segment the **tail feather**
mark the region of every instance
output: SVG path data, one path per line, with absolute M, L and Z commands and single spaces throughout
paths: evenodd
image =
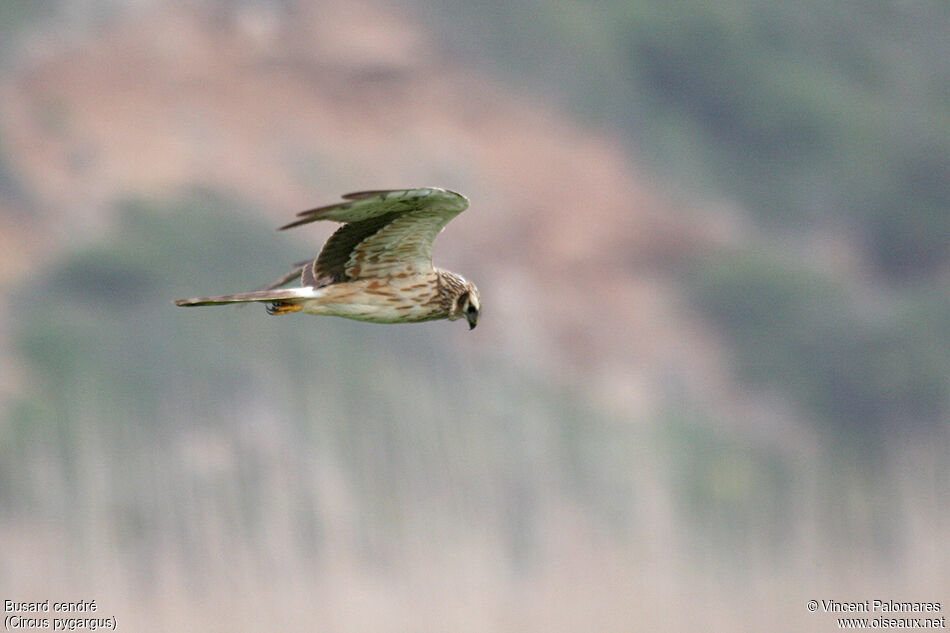
M 179 306 L 199 306 L 254 302 L 262 302 L 283 301 L 295 299 L 311 298 L 315 295 L 312 288 L 305 288 L 281 289 L 270 289 L 226 295 L 185 299 L 180 299 L 173 302 Z

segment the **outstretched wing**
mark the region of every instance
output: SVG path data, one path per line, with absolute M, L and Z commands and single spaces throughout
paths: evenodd
M 433 241 L 449 221 L 468 207 L 468 200 L 461 194 L 438 188 L 368 191 L 345 194 L 344 202 L 302 212 L 299 219 L 281 228 L 285 229 L 319 220 L 331 220 L 345 223 L 326 243 L 312 266 L 303 270 L 303 284 L 317 287 L 362 278 L 385 277 L 403 273 L 425 272 L 432 269 L 431 254 Z

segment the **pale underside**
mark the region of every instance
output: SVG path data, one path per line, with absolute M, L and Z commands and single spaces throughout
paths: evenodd
M 434 271 L 430 273 L 411 275 L 396 279 L 363 279 L 313 289 L 313 296 L 308 298 L 302 297 L 292 301 L 304 313 L 341 317 L 378 323 L 402 323 L 426 321 L 446 318 L 450 315 L 439 298 L 437 275 Z

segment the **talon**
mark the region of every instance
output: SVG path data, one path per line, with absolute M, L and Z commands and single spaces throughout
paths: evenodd
M 269 315 L 279 315 L 291 313 L 299 311 L 303 308 L 300 305 L 286 302 L 273 302 L 268 305 L 266 309 Z

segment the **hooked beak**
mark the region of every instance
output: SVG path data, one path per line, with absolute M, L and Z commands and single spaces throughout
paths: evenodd
M 476 327 L 477 323 L 477 315 L 466 315 L 466 318 L 468 322 L 470 331 L 474 329 Z

